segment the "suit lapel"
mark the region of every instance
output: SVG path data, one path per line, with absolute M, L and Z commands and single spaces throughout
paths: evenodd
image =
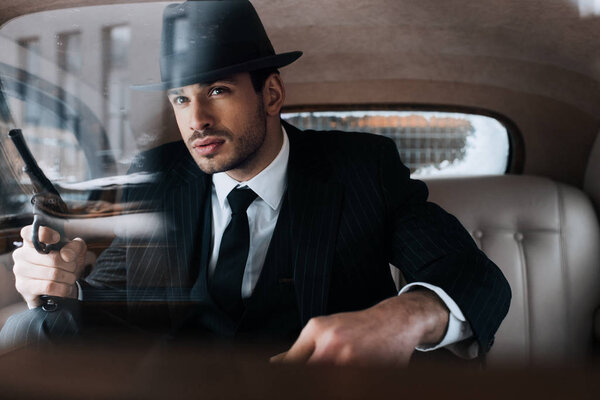
M 210 183 L 210 176 L 201 172 L 191 157 L 184 158 L 179 166 L 170 172 L 171 182 L 165 194 L 165 226 L 167 242 L 167 255 L 168 279 L 167 286 L 170 299 L 175 302 L 187 300 L 190 289 L 194 283 L 194 279 L 197 275 L 197 271 L 191 271 L 190 268 L 200 268 L 199 262 L 191 265 L 192 257 L 202 249 L 196 249 L 196 238 L 198 230 L 202 230 L 205 225 L 203 220 L 205 204 Z
M 329 180 L 330 167 L 326 154 L 316 151 L 313 143 L 303 139 L 304 134 L 289 124 L 284 124 L 290 143 L 290 157 L 288 167 L 288 199 L 290 208 L 292 260 L 297 299 L 302 323 L 306 324 L 311 317 L 326 314 L 330 279 L 335 250 L 343 193 L 342 186 Z

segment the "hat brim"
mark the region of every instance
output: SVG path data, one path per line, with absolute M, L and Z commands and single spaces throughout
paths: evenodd
M 279 68 L 290 64 L 298 59 L 303 53 L 300 51 L 294 51 L 255 59 L 238 64 L 189 76 L 174 80 L 151 84 L 141 85 L 130 85 L 131 89 L 141 91 L 162 91 L 199 83 L 211 82 L 228 76 L 232 74 L 243 72 L 249 72 L 270 67 Z

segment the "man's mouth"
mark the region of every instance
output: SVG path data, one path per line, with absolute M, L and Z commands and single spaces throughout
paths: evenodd
M 221 146 L 225 141 L 224 139 L 212 137 L 208 137 L 201 139 L 197 139 L 192 142 L 191 145 L 194 150 L 196 154 L 203 156 L 211 155 L 217 152 Z

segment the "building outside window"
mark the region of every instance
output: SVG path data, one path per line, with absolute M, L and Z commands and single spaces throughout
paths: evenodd
M 40 70 L 40 42 L 38 37 L 22 39 L 18 41 L 19 49 L 19 64 L 21 71 L 21 81 L 23 84 L 20 89 L 21 95 L 25 101 L 22 109 L 23 119 L 27 124 L 39 125 L 40 108 L 38 95 L 36 91 L 32 90 L 31 86 L 33 77 L 38 75 Z
M 329 111 L 285 112 L 281 117 L 300 129 L 335 130 L 374 133 L 386 136 L 394 140 L 403 162 L 410 170 L 413 177 L 464 175 L 502 174 L 506 172 L 509 159 L 509 139 L 507 130 L 501 123 L 493 118 L 474 114 L 432 111 L 362 111 Z
M 126 164 L 130 161 L 133 142 L 127 139 L 131 137 L 129 123 L 130 93 L 129 54 L 131 39 L 131 28 L 125 25 L 104 28 L 103 36 L 103 58 L 104 62 L 103 75 L 104 99 L 104 113 L 105 125 L 115 158 L 121 163 Z
M 56 35 L 56 43 L 58 74 L 58 85 L 64 90 L 59 93 L 58 112 L 61 131 L 67 132 L 60 141 L 61 159 L 62 164 L 60 170 L 62 176 L 75 176 L 77 180 L 85 178 L 80 175 L 82 171 L 86 171 L 86 161 L 84 155 L 79 149 L 77 141 L 73 140 L 81 135 L 80 118 L 80 110 L 68 111 L 66 95 L 80 98 L 80 80 L 82 65 L 81 32 L 66 32 Z

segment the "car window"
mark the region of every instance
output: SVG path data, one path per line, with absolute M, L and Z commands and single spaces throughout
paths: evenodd
M 103 142 L 107 141 L 106 132 L 97 116 L 78 95 L 78 89 L 81 85 L 77 78 L 67 71 L 43 59 L 40 53 L 39 40 L 34 39 L 10 41 L 5 38 L 0 38 L 7 55 L 11 53 L 15 57 L 6 57 L 0 60 L 0 73 L 2 89 L 2 121 L 7 129 L 3 129 L 2 144 L 9 164 L 20 164 L 15 153 L 9 151 L 12 147 L 8 142 L 6 133 L 8 129 L 17 128 L 21 129 L 30 150 L 47 177 L 59 185 L 83 181 L 113 175 L 115 171 L 115 162 L 111 154 L 104 151 Z M 27 179 L 20 169 L 12 168 L 13 179 L 21 183 Z M 85 193 L 66 193 L 67 198 L 82 199 L 86 197 Z M 45 79 L 51 72 L 57 79 Z
M 316 111 L 284 112 L 281 117 L 301 129 L 334 130 L 374 133 L 390 137 L 396 144 L 402 161 L 411 171 L 411 175 L 416 178 L 442 176 L 458 176 L 504 174 L 508 170 L 511 151 L 510 147 L 509 132 L 501 122 L 491 117 L 463 112 L 367 110 L 331 111 Z
M 149 97 L 137 117 L 143 123 L 134 138 L 131 121 L 132 105 L 131 84 L 144 77 L 132 71 L 132 65 L 141 66 L 136 60 L 136 53 L 143 52 L 156 61 L 162 11 L 166 2 L 141 5 L 87 7 L 30 14 L 10 21 L 0 29 L 0 40 L 3 50 L 0 55 L 0 83 L 2 87 L 2 120 L 5 126 L 0 142 L 5 156 L 4 162 L 11 165 L 21 165 L 5 133 L 10 129 L 19 128 L 40 167 L 66 200 L 79 202 L 101 199 L 115 200 L 115 196 L 106 196 L 106 191 L 114 189 L 127 175 L 134 157 L 143 150 L 176 138 L 167 138 L 163 129 L 160 110 L 165 104 L 164 96 Z M 3 192 L 11 194 L 4 201 L 2 213 L 11 214 L 27 209 L 27 201 L 23 201 L 31 192 L 27 176 L 17 167 L 11 167 L 12 174 L 3 178 Z M 133 31 L 152 31 L 157 40 L 132 48 Z M 130 16 L 146 15 L 143 25 L 135 27 L 138 20 Z M 148 61 L 147 65 L 155 72 L 159 66 Z

